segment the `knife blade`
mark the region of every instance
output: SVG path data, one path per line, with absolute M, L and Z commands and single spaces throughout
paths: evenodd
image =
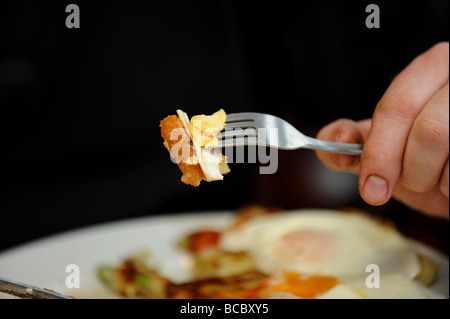
M 11 295 L 25 299 L 74 299 L 73 297 L 62 294 L 54 291 L 33 286 L 9 279 L 0 276 L 0 292 L 6 293 Z

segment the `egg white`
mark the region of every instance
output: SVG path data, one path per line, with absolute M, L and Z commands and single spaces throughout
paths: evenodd
M 381 273 L 398 273 L 409 279 L 414 278 L 420 270 L 419 258 L 411 248 L 407 240 L 396 230 L 381 224 L 371 218 L 361 214 L 343 213 L 331 210 L 301 210 L 257 217 L 249 221 L 239 228 L 225 231 L 221 239 L 221 245 L 224 250 L 237 251 L 246 251 L 253 257 L 258 269 L 266 274 L 275 274 L 285 270 L 294 271 L 298 273 L 334 276 L 340 278 L 345 277 L 364 278 L 368 275 L 365 268 L 370 264 L 376 264 L 380 269 Z M 296 238 L 301 239 L 296 243 Z M 285 240 L 289 237 L 293 240 Z
M 349 278 L 345 279 L 345 285 L 348 287 L 352 287 L 353 291 L 356 291 L 362 298 L 375 299 L 444 299 L 444 296 L 434 291 L 411 279 L 406 277 L 400 273 L 383 273 L 380 277 L 380 285 L 377 287 L 368 287 L 365 283 L 365 278 Z M 324 298 L 326 298 L 327 294 L 324 294 Z

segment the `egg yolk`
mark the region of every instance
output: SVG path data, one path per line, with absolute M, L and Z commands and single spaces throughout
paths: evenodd
M 340 283 L 335 277 L 326 276 L 310 275 L 312 276 L 302 275 L 297 273 L 285 271 L 283 273 L 284 281 L 271 287 L 272 291 L 277 292 L 287 292 L 292 294 L 300 298 L 305 299 L 312 299 L 321 294 L 326 292 Z
M 295 258 L 305 261 L 316 262 L 330 260 L 336 255 L 339 247 L 337 238 L 332 234 L 315 230 L 298 230 L 286 234 L 277 241 L 272 244 L 271 247 L 272 254 L 278 258 L 284 260 L 291 260 Z

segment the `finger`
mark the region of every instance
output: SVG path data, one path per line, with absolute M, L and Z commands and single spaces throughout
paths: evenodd
M 440 189 L 443 194 L 447 197 L 448 200 L 449 196 L 449 161 L 447 158 L 447 161 L 441 176 L 439 186 L 440 184 Z
M 401 174 L 403 156 L 408 136 L 415 119 L 421 110 L 436 92 L 440 90 L 448 81 L 448 43 L 443 43 L 435 46 L 411 62 L 393 81 L 376 107 L 372 120 L 372 126 L 361 157 L 359 187 L 361 195 L 366 202 L 373 205 L 380 205 L 385 203 L 391 196 Z
M 413 125 L 410 133 L 408 139 L 403 161 L 403 168 L 400 180 L 405 187 L 415 192 L 420 193 L 429 192 L 439 184 L 443 169 L 447 161 L 449 154 L 449 86 L 447 84 L 434 96 L 417 117 Z
M 428 215 L 437 217 L 441 217 L 449 219 L 449 201 L 448 196 L 444 195 L 440 189 L 439 184 L 431 191 L 427 193 L 417 193 L 408 189 L 401 184 L 399 184 L 396 188 L 394 192 L 394 197 L 399 201 L 403 203 L 407 206 L 415 210 L 420 211 Z
M 355 121 L 348 119 L 340 119 L 334 122 L 333 122 L 321 129 L 317 135 L 317 139 L 345 143 L 352 143 L 363 144 L 367 137 L 370 127 L 371 120 L 370 119 L 359 121 Z M 359 172 L 359 156 L 339 154 L 321 151 L 316 151 L 318 158 L 328 167 L 334 170 L 341 171 L 351 171 L 357 173 Z

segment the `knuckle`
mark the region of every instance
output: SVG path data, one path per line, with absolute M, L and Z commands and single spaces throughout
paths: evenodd
M 316 137 L 319 139 L 334 141 L 340 132 L 349 128 L 353 122 L 352 120 L 342 118 L 338 119 L 331 123 L 325 126 L 317 133 Z
M 415 110 L 413 104 L 414 102 L 410 96 L 406 94 L 402 93 L 398 93 L 394 94 L 391 94 L 382 98 L 376 108 L 376 113 L 386 118 L 391 118 L 396 121 L 401 120 L 406 120 L 410 118 L 415 115 Z
M 407 189 L 416 193 L 426 193 L 430 192 L 435 188 L 436 184 L 430 184 L 422 181 L 418 181 L 417 175 L 413 174 L 409 174 L 404 171 L 401 175 L 399 182 Z
M 435 149 L 446 147 L 448 148 L 449 138 L 448 123 L 440 119 L 431 118 L 427 117 L 418 117 L 415 122 L 412 131 L 412 136 L 417 142 L 420 147 Z
M 430 50 L 433 54 L 434 53 L 441 55 L 446 55 L 448 58 L 449 52 L 449 42 L 445 42 L 439 42 L 432 46 Z
M 337 129 L 337 131 L 342 130 L 344 130 L 353 127 L 354 123 L 352 120 L 344 118 L 339 118 L 341 119 L 338 119 L 332 123 L 333 127 Z
M 325 126 L 319 130 L 319 131 L 316 136 L 317 139 L 325 140 L 329 140 L 330 138 L 331 132 L 332 130 L 330 126 L 332 124 L 328 124 L 330 125 Z
M 355 123 L 351 120 L 347 118 L 341 118 L 337 120 L 336 119 L 336 123 L 340 126 L 348 126 L 353 124 Z
M 436 61 L 448 61 L 449 57 L 449 46 L 448 42 L 439 42 L 431 47 L 431 48 L 419 56 L 418 59 L 420 59 L 424 66 L 425 67 L 427 67 L 432 66 L 436 64 Z

